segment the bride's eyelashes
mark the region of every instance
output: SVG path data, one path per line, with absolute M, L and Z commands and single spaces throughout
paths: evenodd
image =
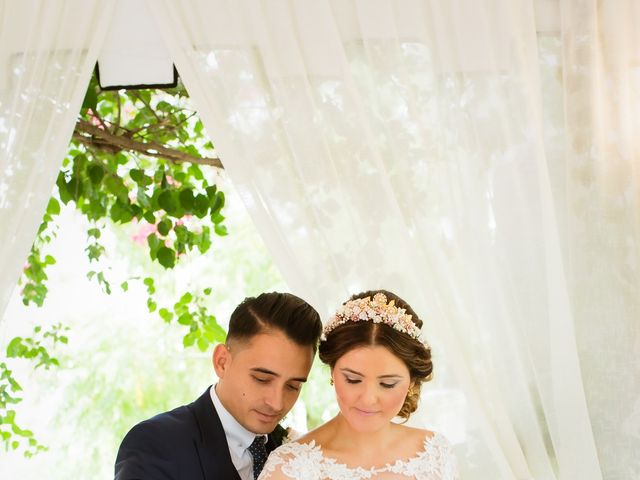
M 396 387 L 399 382 L 391 383 L 387 383 L 381 382 L 380 384 L 383 388 L 390 389 Z M 348 384 L 357 384 L 361 382 L 361 379 L 351 378 L 345 375 L 345 379 Z
M 380 385 L 384 388 L 391 389 L 397 386 L 398 382 L 394 383 L 380 383 Z

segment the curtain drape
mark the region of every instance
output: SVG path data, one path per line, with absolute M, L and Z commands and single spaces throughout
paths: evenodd
M 547 479 L 626 479 L 639 477 L 640 463 L 634 456 L 640 444 L 638 351 L 639 286 L 638 248 L 640 244 L 637 151 L 637 35 L 633 29 L 639 10 L 631 0 L 618 2 L 503 0 L 316 0 L 194 0 L 178 3 L 168 0 L 152 3 L 176 64 L 227 169 L 292 290 L 314 303 L 325 316 L 354 291 L 384 287 L 399 293 L 421 313 L 435 353 L 436 379 L 423 389 L 422 408 L 413 422 L 437 427 L 455 443 L 464 478 Z M 535 18 L 542 11 L 557 12 L 559 29 L 537 27 Z
M 3 312 L 17 280 L 39 226 L 73 131 L 74 124 L 102 43 L 114 2 L 91 0 L 0 0 L 0 257 L 2 261 L 0 272 L 0 312 Z

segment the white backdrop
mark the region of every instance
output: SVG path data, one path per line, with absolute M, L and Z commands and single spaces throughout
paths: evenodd
M 0 313 L 4 310 L 26 260 L 40 223 L 68 146 L 79 110 L 112 14 L 113 2 L 92 0 L 0 0 L 0 260 Z
M 640 209 L 638 147 L 638 8 L 632 0 L 601 4 L 593 0 L 453 0 L 444 3 L 431 0 L 194 0 L 181 2 L 149 0 L 174 59 L 226 167 L 291 288 L 327 314 L 352 292 L 385 286 L 406 298 L 426 320 L 425 333 L 435 348 L 436 380 L 424 388 L 422 409 L 413 422 L 436 427 L 455 442 L 464 478 L 606 479 L 625 480 L 640 477 L 640 370 L 638 362 L 640 305 Z M 0 1 L 0 229 L 0 309 L 4 306 L 38 226 L 110 17 L 110 1 Z M 541 11 L 555 11 L 558 25 L 534 21 Z
M 584 1 L 551 2 L 454 0 L 224 1 L 193 1 L 178 5 L 168 0 L 155 10 L 178 69 L 198 107 L 226 167 L 291 287 L 327 313 L 352 292 L 384 286 L 404 296 L 426 319 L 425 331 L 436 349 L 436 383 L 426 386 L 420 421 L 438 424 L 456 440 L 465 478 L 626 479 L 637 477 L 640 467 L 632 455 L 639 445 L 637 407 L 638 365 L 632 353 L 638 342 L 638 179 L 635 166 L 635 69 L 632 2 L 617 2 L 615 10 Z M 558 21 L 535 25 L 536 9 L 556 10 Z M 623 348 L 612 355 L 610 351 L 622 341 Z M 603 123 L 602 112 L 614 118 Z M 623 422 L 629 433 L 619 434 Z

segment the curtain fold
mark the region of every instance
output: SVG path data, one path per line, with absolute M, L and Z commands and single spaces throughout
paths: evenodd
M 114 1 L 100 2 L 96 0 L 0 0 L 0 112 L 0 256 L 2 263 L 0 274 L 0 312 L 4 312 L 41 221 L 74 127 L 76 118 L 109 23 Z
M 637 360 L 640 276 L 638 272 L 639 218 L 636 132 L 637 71 L 635 23 L 638 9 L 631 0 L 605 6 L 594 1 L 470 0 L 321 0 L 194 0 L 182 2 L 151 2 L 176 64 L 228 172 L 292 290 L 311 301 L 326 316 L 351 294 L 366 289 L 389 288 L 408 300 L 425 319 L 425 335 L 434 346 L 436 377 L 423 391 L 421 407 L 413 422 L 438 428 L 455 443 L 464 478 L 547 479 L 629 479 L 640 474 L 634 454 L 640 444 Z M 535 18 L 561 9 L 561 21 L 545 21 L 539 30 Z
M 566 138 L 562 154 L 554 158 L 563 174 L 554 191 L 566 220 L 563 224 L 564 252 L 569 264 L 568 278 L 576 319 L 576 335 L 588 405 L 605 478 L 619 480 L 640 477 L 640 461 L 635 453 L 640 446 L 640 327 L 640 116 L 637 109 L 640 104 L 639 62 L 640 58 L 640 33 L 637 27 L 640 17 L 640 5 L 633 1 L 601 2 L 592 0 L 583 2 L 561 2 L 562 34 L 560 47 L 556 50 L 561 66 L 562 90 L 560 100 L 563 106 Z

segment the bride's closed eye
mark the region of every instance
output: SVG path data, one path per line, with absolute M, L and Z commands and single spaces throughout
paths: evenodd
M 384 388 L 391 389 L 397 386 L 399 382 L 391 383 L 387 383 L 381 382 L 380 385 Z
M 391 389 L 395 387 L 396 387 L 399 382 L 395 382 L 391 383 L 380 382 L 380 386 L 387 389 Z M 351 377 L 345 376 L 345 379 L 346 383 L 351 384 L 356 384 L 361 383 L 361 380 L 357 378 L 353 378 Z

